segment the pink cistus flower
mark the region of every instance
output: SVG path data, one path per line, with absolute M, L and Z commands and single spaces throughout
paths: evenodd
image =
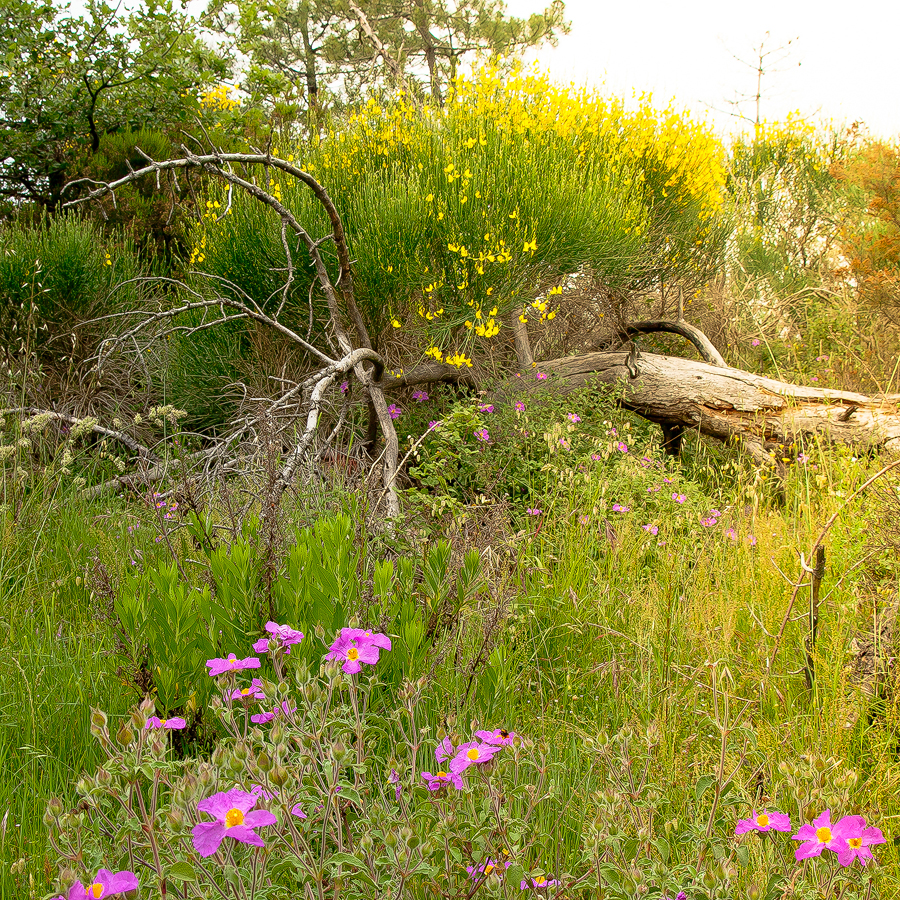
M 490 436 L 488 430 L 484 428 L 474 432 L 475 437 L 480 441 L 485 442 L 490 442 Z
M 423 402 L 428 401 L 429 397 L 428 393 L 422 390 L 418 389 L 413 392 L 412 397 L 415 401 L 419 402 Z
M 271 642 L 284 648 L 286 653 L 290 654 L 290 647 L 300 643 L 304 637 L 303 633 L 286 625 L 280 625 L 272 621 L 267 621 L 265 628 L 272 636 L 272 638 L 261 638 L 253 644 L 253 649 L 258 653 L 269 653 Z
M 440 763 L 447 759 L 451 758 L 455 755 L 456 751 L 455 747 L 448 737 L 445 737 L 438 745 L 435 751 L 435 759 Z
M 525 404 L 521 401 L 517 401 L 515 404 L 515 412 L 524 412 L 526 408 Z
M 737 541 L 738 537 L 737 533 L 733 527 L 728 528 L 724 534 L 733 541 Z
M 495 409 L 492 404 L 482 404 L 478 406 L 478 411 L 484 413 L 489 414 L 493 413 Z
M 402 413 L 402 409 L 395 404 L 391 404 L 388 408 L 387 412 L 392 420 L 396 420 L 400 417 Z
M 517 733 L 508 731 L 505 729 L 497 729 L 492 731 L 484 730 L 475 731 L 475 736 L 485 743 L 500 747 L 513 745 Z
M 626 513 L 630 511 L 630 507 L 625 506 L 617 503 L 612 505 L 612 511 L 622 513 Z
M 290 811 L 292 815 L 298 818 L 303 819 L 308 818 L 307 814 L 303 811 L 299 803 L 293 806 Z
M 463 744 L 458 747 L 455 755 L 450 762 L 450 772 L 459 774 L 471 767 L 489 762 L 502 748 L 501 746 L 471 741 Z
M 752 339 L 750 343 L 752 347 L 756 347 L 760 346 L 761 342 L 759 339 Z
M 585 514 L 580 515 L 578 520 L 580 525 L 584 526 L 589 523 L 589 517 Z
M 218 658 L 207 660 L 206 664 L 209 669 L 209 674 L 214 677 L 228 672 L 260 668 L 261 663 L 259 659 L 255 657 L 248 657 L 244 659 L 238 659 L 233 652 L 226 658 Z
M 528 507 L 530 508 L 526 508 L 526 514 L 530 516 L 538 516 L 542 515 L 542 510 L 539 508 L 532 508 Z
M 230 695 L 231 700 L 242 700 L 246 701 L 255 700 L 265 700 L 265 695 L 262 687 L 262 683 L 259 679 L 254 678 L 249 686 L 241 688 L 236 688 Z
M 597 453 L 592 453 L 591 456 L 591 460 L 594 461 L 599 461 L 603 458 L 601 454 Z
M 185 719 L 180 717 L 174 717 L 167 719 L 161 719 L 155 715 L 148 718 L 145 726 L 145 730 L 152 729 L 180 730 L 185 728 L 187 724 Z
M 476 866 L 467 866 L 466 870 L 471 879 L 480 879 L 486 877 L 496 870 L 501 868 L 506 869 L 511 865 L 511 861 L 501 862 L 489 858 L 483 864 Z
M 355 628 L 343 628 L 326 655 L 327 660 L 339 659 L 343 660 L 342 670 L 349 674 L 355 674 L 360 672 L 363 663 L 373 665 L 378 662 L 381 649 L 391 651 L 391 641 L 386 635 Z
M 830 810 L 826 809 L 812 824 L 804 824 L 791 839 L 803 842 L 795 849 L 795 856 L 798 861 L 819 856 L 826 848 L 840 855 L 848 850 L 848 839 L 859 836 L 855 820 L 860 817 L 847 816 L 832 826 L 830 815 Z
M 275 824 L 278 818 L 269 810 L 254 810 L 258 799 L 257 795 L 237 789 L 233 789 L 226 792 L 221 792 L 204 799 L 198 803 L 197 809 L 214 817 L 214 822 L 197 822 L 192 831 L 194 848 L 201 857 L 209 857 L 217 851 L 223 840 L 227 837 L 239 842 L 264 848 L 264 842 L 253 829 Z
M 671 498 L 672 500 L 682 505 L 686 500 L 686 495 L 677 493 L 672 493 Z
M 786 814 L 773 811 L 769 812 L 765 811 L 761 812 L 754 811 L 750 818 L 739 820 L 735 829 L 735 835 L 739 836 L 754 831 L 764 833 L 770 831 L 786 832 L 791 830 L 790 817 Z
M 520 891 L 530 890 L 543 891 L 553 886 L 557 886 L 561 883 L 555 879 L 549 879 L 544 876 L 538 875 L 522 880 L 520 884 Z
M 657 486 L 652 486 L 647 488 L 647 492 L 649 493 L 653 493 L 658 492 L 661 490 L 661 486 L 655 485 Z
M 570 422 L 574 424 L 580 423 L 582 421 L 580 416 L 575 413 L 570 413 L 566 416 Z
M 428 429 L 429 431 L 437 429 L 441 423 L 437 420 L 433 420 L 428 423 Z
M 440 771 L 433 774 L 424 770 L 420 775 L 426 782 L 427 789 L 432 792 L 438 792 L 447 786 L 452 784 L 457 790 L 463 790 L 464 783 L 460 773 Z
M 114 873 L 105 869 L 100 869 L 92 883 L 86 886 L 81 881 L 76 881 L 69 890 L 68 900 L 101 900 L 105 898 L 120 895 L 124 893 L 138 890 L 138 879 L 133 872 L 125 870 Z
M 387 783 L 395 785 L 395 799 L 398 803 L 402 794 L 402 787 L 400 783 L 400 777 L 396 770 L 392 768 Z
M 251 722 L 255 724 L 266 724 L 275 718 L 282 715 L 286 715 L 290 717 L 296 712 L 296 707 L 290 705 L 289 700 L 285 700 L 278 706 L 274 707 L 272 711 L 255 714 L 250 717 Z
M 849 867 L 857 858 L 864 867 L 869 860 L 874 858 L 870 849 L 870 845 L 885 843 L 885 839 L 880 829 L 874 826 L 866 827 L 865 819 L 860 816 L 846 816 L 836 824 L 835 830 L 840 830 L 852 829 L 852 834 L 846 838 L 846 845 L 837 850 L 838 860 L 842 866 Z
M 624 453 L 628 453 L 629 451 L 628 445 L 621 441 L 616 444 L 616 449 L 620 452 Z
M 547 380 L 548 376 L 546 373 L 541 372 L 537 372 L 536 375 L 536 380 L 543 381 L 543 380 Z
M 654 536 L 658 534 L 658 526 L 651 524 L 642 525 L 642 529 Z
M 714 517 L 705 517 L 700 520 L 702 526 L 708 528 L 716 526 L 718 524 L 718 520 Z

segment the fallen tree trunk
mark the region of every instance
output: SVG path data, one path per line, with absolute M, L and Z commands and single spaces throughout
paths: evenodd
M 508 383 L 512 388 L 534 390 L 549 389 L 567 393 L 596 381 L 618 388 L 621 405 L 668 429 L 688 428 L 717 439 L 742 441 L 759 461 L 768 458 L 768 449 L 823 437 L 830 442 L 876 449 L 900 450 L 900 395 L 871 397 L 849 392 L 794 385 L 741 370 L 682 358 L 653 354 L 641 354 L 635 350 L 594 353 L 545 361 Z M 550 376 L 545 380 L 536 378 L 537 371 Z

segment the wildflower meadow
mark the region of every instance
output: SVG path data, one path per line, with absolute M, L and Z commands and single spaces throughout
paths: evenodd
M 181 15 L 165 4 L 123 14 L 92 3 L 83 15 L 26 0 L 9 8 L 17 29 L 0 32 L 0 128 L 12 147 L 0 173 L 0 897 L 34 900 L 287 900 L 472 900 L 476 897 L 635 900 L 867 900 L 900 897 L 900 694 L 896 661 L 900 523 L 898 145 L 792 117 L 728 137 L 677 105 L 557 83 L 518 57 L 566 27 L 560 3 L 525 22 L 483 3 L 465 31 L 427 4 L 395 4 L 389 28 L 377 3 L 238 5 Z M 422 44 L 444 27 L 447 44 Z

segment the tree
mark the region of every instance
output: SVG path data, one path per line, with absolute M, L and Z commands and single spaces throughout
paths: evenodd
M 5 149 L 0 165 L 0 195 L 17 205 L 30 200 L 52 212 L 59 206 L 64 183 L 79 171 L 83 161 L 98 152 L 104 135 L 144 128 L 159 130 L 187 125 L 197 115 L 199 90 L 227 74 L 226 62 L 199 40 L 196 21 L 175 9 L 171 0 L 149 0 L 127 15 L 99 0 L 89 0 L 85 16 L 74 17 L 49 0 L 0 0 L 0 143 Z
M 554 0 L 545 10 L 526 19 L 508 16 L 502 0 L 248 0 L 237 0 L 236 7 L 218 6 L 220 34 L 236 33 L 235 47 L 250 60 L 245 81 L 250 94 L 267 99 L 278 98 L 284 111 L 307 109 L 314 114 L 333 101 L 355 96 L 363 90 L 380 86 L 401 87 L 416 94 L 428 94 L 440 104 L 463 59 L 476 53 L 515 56 L 527 49 L 555 39 L 568 30 L 562 0 Z

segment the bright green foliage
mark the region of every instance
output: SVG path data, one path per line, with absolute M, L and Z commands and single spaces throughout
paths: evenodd
M 354 540 L 351 519 L 340 514 L 294 532 L 285 557 L 268 583 L 263 583 L 257 522 L 249 523 L 245 539 L 204 552 L 209 578 L 185 578 L 174 564 L 157 564 L 125 579 L 115 609 L 128 640 L 127 652 L 134 670 L 148 670 L 158 707 L 164 711 L 195 710 L 207 702 L 214 683 L 206 676 L 206 660 L 233 652 L 245 652 L 262 633 L 260 622 L 272 620 L 298 627 L 311 635 L 319 629 L 334 634 L 362 607 L 361 581 L 374 563 L 374 598 L 367 614 L 371 622 L 403 637 L 403 645 L 383 669 L 386 682 L 395 687 L 405 678 L 418 676 L 433 641 L 454 623 L 463 606 L 481 589 L 479 553 L 467 555 L 454 584 L 449 543 L 439 542 L 424 556 L 421 587 L 417 585 L 418 565 L 408 557 L 397 560 L 396 576 L 393 561 L 374 562 L 364 557 Z M 292 656 L 314 663 L 314 640 L 292 648 Z M 202 546 L 209 547 L 209 541 L 197 520 L 190 528 Z
M 76 16 L 49 0 L 2 0 L 0 7 L 0 143 L 4 148 L 0 169 L 0 195 L 18 203 L 32 201 L 55 211 L 62 199 L 63 184 L 79 174 L 86 158 L 100 150 L 103 135 L 149 127 L 156 129 L 192 124 L 199 110 L 198 91 L 225 72 L 225 64 L 197 38 L 195 20 L 176 9 L 171 0 L 151 0 L 128 12 L 97 0 L 88 0 L 85 16 Z

